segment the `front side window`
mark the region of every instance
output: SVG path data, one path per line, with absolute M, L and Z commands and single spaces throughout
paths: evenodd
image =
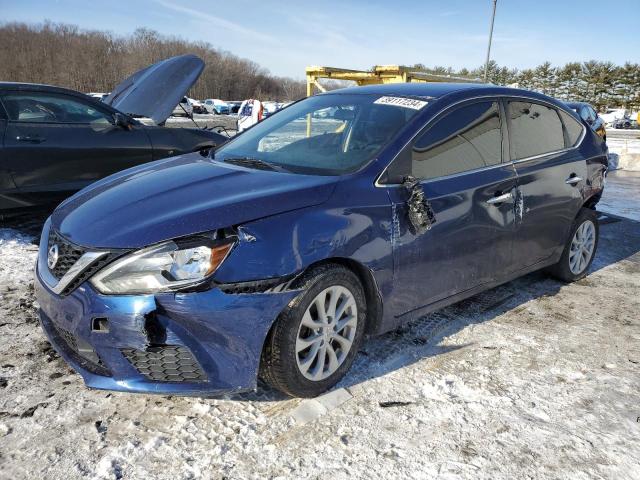
M 502 140 L 499 107 L 496 101 L 486 101 L 459 107 L 435 122 L 413 145 L 411 153 L 411 174 L 418 179 L 430 179 L 464 172 L 498 164 L 502 162 Z
M 230 162 L 241 160 L 247 165 L 252 161 L 253 165 L 266 164 L 274 168 L 299 173 L 323 175 L 338 175 L 355 171 L 374 157 L 420 109 L 427 105 L 427 101 L 399 99 L 394 103 L 386 96 L 367 94 L 335 94 L 313 96 L 297 103 L 257 124 L 214 152 L 216 160 Z
M 54 94 L 28 93 L 17 93 L 3 96 L 2 101 L 8 113 L 10 120 L 24 122 L 64 123 L 68 124 L 111 123 L 111 116 L 97 109 L 92 105 L 64 95 Z
M 564 131 L 558 114 L 555 109 L 539 104 L 527 101 L 508 101 L 507 106 L 507 114 L 510 120 L 511 155 L 514 161 L 565 149 Z

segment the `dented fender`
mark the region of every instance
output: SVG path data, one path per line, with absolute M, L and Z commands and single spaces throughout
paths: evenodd
M 278 278 L 286 278 L 298 274 L 314 263 L 335 258 L 347 258 L 357 261 L 374 273 L 392 267 L 391 226 L 391 206 L 385 192 L 380 192 L 384 195 L 382 204 L 345 208 L 338 205 L 332 206 L 310 207 L 265 218 L 239 226 L 239 240 L 232 252 L 215 274 L 215 281 L 222 284 Z

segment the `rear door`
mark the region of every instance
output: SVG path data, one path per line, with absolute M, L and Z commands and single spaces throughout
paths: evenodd
M 516 183 L 516 174 L 503 145 L 503 117 L 499 102 L 494 99 L 482 99 L 456 106 L 441 115 L 403 151 L 389 168 L 386 181 L 397 184 L 406 174 L 416 177 L 431 207 L 435 221 L 429 231 L 417 232 L 410 222 L 408 214 L 408 191 L 401 185 L 388 185 L 388 191 L 392 205 L 393 221 L 394 291 L 391 309 L 402 321 L 410 314 L 434 303 L 478 286 L 504 277 L 513 269 L 512 252 L 514 229 L 514 194 Z
M 519 204 L 517 210 L 517 231 L 514 255 L 520 267 L 524 268 L 544 261 L 563 248 L 569 229 L 583 202 L 582 190 L 585 186 L 587 175 L 586 163 L 579 150 L 575 147 L 583 137 L 585 127 L 567 113 L 541 101 L 526 99 L 511 98 L 504 101 L 508 122 L 511 155 L 518 177 Z
M 15 91 L 4 94 L 1 99 L 7 111 L 9 118 L 5 134 L 4 155 L 7 167 L 10 171 L 17 187 L 24 192 L 75 191 L 102 177 L 126 168 L 152 160 L 152 152 L 150 142 L 144 128 L 136 126 L 129 129 L 113 126 L 111 111 L 99 107 L 92 101 L 61 93 Z

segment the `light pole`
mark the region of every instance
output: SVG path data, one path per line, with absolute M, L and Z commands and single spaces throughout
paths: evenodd
M 490 58 L 490 54 L 492 39 L 494 24 L 496 10 L 497 0 L 493 0 L 493 8 L 491 20 L 488 46 L 486 59 L 485 68 L 484 78 L 484 82 L 487 83 L 488 79 L 488 73 Z

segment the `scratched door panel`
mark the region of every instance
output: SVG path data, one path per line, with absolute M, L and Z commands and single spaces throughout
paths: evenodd
M 511 158 L 514 162 L 518 177 L 519 212 L 516 240 L 518 258 L 522 267 L 533 265 L 558 253 L 563 247 L 570 227 L 583 202 L 583 190 L 587 185 L 587 166 L 579 148 L 573 148 L 571 139 L 555 107 L 523 99 L 509 99 L 504 102 L 509 132 Z M 576 183 L 570 183 L 573 177 Z

